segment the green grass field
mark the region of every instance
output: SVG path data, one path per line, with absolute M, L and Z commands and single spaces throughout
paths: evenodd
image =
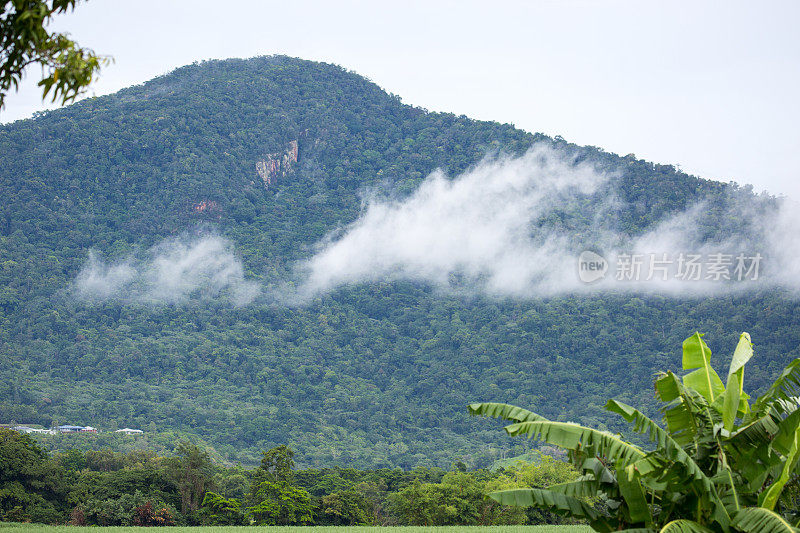
M 379 527 L 369 526 L 349 527 L 345 526 L 339 527 L 326 526 L 306 527 L 232 527 L 209 526 L 205 527 L 168 527 L 169 533 L 253 533 L 254 530 L 259 532 L 292 533 L 343 533 L 349 531 L 360 533 L 453 533 L 457 532 L 482 533 L 589 533 L 593 530 L 587 526 L 477 526 L 417 527 L 404 526 L 394 527 Z M 143 530 L 136 527 L 103 527 L 50 526 L 35 524 L 0 523 L 0 533 L 98 533 L 101 528 L 104 533 L 131 533 Z

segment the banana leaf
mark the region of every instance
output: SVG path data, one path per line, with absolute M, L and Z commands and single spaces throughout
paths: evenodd
M 724 400 L 722 410 L 723 425 L 727 431 L 732 431 L 737 416 L 744 416 L 747 412 L 748 407 L 746 395 L 743 391 L 744 369 L 745 364 L 752 358 L 753 354 L 752 342 L 748 333 L 745 332 L 740 335 L 740 339 L 733 356 L 729 369 L 727 381 L 724 394 Z
M 613 529 L 606 520 L 608 517 L 583 501 L 563 494 L 543 489 L 528 488 L 530 489 L 513 489 L 494 492 L 489 494 L 490 498 L 504 505 L 544 508 L 558 514 L 586 519 L 596 531 L 608 532 Z
M 701 334 L 697 332 L 683 342 L 683 370 L 697 369 L 684 376 L 683 383 L 699 392 L 709 403 L 713 403 L 717 397 L 724 394 L 725 388 L 721 380 L 710 364 L 711 351 L 702 338 Z
M 793 413 L 781 422 L 778 432 L 772 442 L 772 447 L 785 456 L 780 474 L 768 488 L 759 495 L 759 506 L 773 511 L 779 499 L 785 485 L 791 478 L 800 458 L 800 410 Z
M 572 423 L 543 420 L 523 422 L 506 426 L 505 430 L 510 436 L 527 435 L 568 450 L 582 450 L 591 455 L 598 455 L 604 457 L 613 462 L 620 462 L 624 465 L 630 464 L 646 456 L 645 452 L 637 446 L 624 441 L 617 435 Z
M 771 409 L 776 407 L 780 409 L 780 404 L 776 400 L 792 400 L 800 396 L 800 357 L 789 363 L 781 374 L 764 394 L 758 398 L 753 407 L 752 411 L 755 415 L 760 416 L 764 415 Z
M 785 520 L 779 515 L 770 510 L 758 507 L 748 507 L 740 510 L 735 516 L 733 522 L 733 526 L 745 533 L 796 533 L 796 530 Z
M 660 531 L 660 533 L 713 533 L 712 530 L 694 521 L 683 519 L 679 519 L 667 523 Z
M 513 405 L 501 403 L 473 403 L 468 406 L 469 413 L 474 416 L 487 416 L 520 422 L 540 420 L 545 420 L 547 419 L 530 411 Z

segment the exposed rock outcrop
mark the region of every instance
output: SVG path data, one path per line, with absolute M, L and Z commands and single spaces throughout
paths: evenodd
M 198 213 L 209 211 L 215 211 L 220 210 L 216 201 L 210 201 L 205 200 L 193 205 L 193 210 Z
M 222 210 L 218 203 L 212 200 L 203 200 L 192 205 L 191 210 L 192 214 L 196 216 L 200 216 L 207 219 L 209 217 L 219 219 L 221 218 Z
M 290 141 L 285 150 L 281 153 L 268 154 L 265 158 L 256 162 L 256 172 L 263 182 L 266 188 L 288 174 L 293 169 L 299 158 L 299 149 L 298 140 Z

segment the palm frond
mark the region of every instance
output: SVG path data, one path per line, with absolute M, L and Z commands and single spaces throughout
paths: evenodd
M 673 439 L 681 445 L 685 445 L 692 442 L 698 431 L 698 422 L 689 396 L 686 392 L 685 387 L 673 372 L 658 374 L 655 384 L 656 394 L 666 404 L 661 411 L 665 422 Z
M 747 449 L 764 445 L 769 443 L 774 435 L 778 432 L 778 422 L 772 415 L 768 413 L 752 421 L 748 424 L 740 427 L 730 435 L 729 440 L 734 447 L 741 451 Z

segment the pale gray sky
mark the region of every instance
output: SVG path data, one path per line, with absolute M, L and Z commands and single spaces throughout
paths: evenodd
M 523 129 L 561 136 L 573 142 L 597 146 L 623 155 L 630 153 L 659 163 L 671 163 L 702 177 L 753 184 L 759 189 L 800 198 L 800 35 L 800 1 L 737 2 L 610 0 L 543 0 L 524 2 L 363 2 L 147 0 L 132 2 L 94 0 L 81 4 L 74 13 L 60 18 L 52 27 L 70 32 L 79 43 L 114 57 L 115 63 L 105 69 L 89 94 L 104 95 L 194 61 L 213 58 L 244 57 L 277 53 L 340 64 L 367 77 L 415 106 L 515 124 Z M 31 71 L 19 94 L 10 96 L 0 116 L 2 123 L 26 117 L 44 108 L 36 83 L 39 71 Z

